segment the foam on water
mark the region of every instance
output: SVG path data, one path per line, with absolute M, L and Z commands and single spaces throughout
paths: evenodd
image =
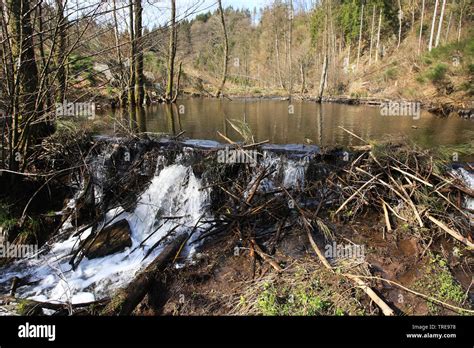
M 8 285 L 12 277 L 28 278 L 33 284 L 20 287 L 17 291 L 20 297 L 46 301 L 81 303 L 97 300 L 111 295 L 115 290 L 124 286 L 131 281 L 138 272 L 146 267 L 162 250 L 162 245 L 154 250 L 144 259 L 152 246 L 174 229 L 173 235 L 192 230 L 201 217 L 209 216 L 209 189 L 202 190 L 201 180 L 195 176 L 191 167 L 183 164 L 192 161 L 192 148 L 184 148 L 182 153 L 175 159 L 174 164 L 166 165 L 166 159 L 162 156 L 158 157 L 156 172 L 148 187 L 140 196 L 133 212 L 124 211 L 121 206 L 107 212 L 105 222 L 109 225 L 124 218 L 130 223 L 132 246 L 120 252 L 100 258 L 92 259 L 83 258 L 74 271 L 69 263 L 71 254 L 84 239 L 93 232 L 90 228 L 78 236 L 73 236 L 43 248 L 38 257 L 20 260 L 7 267 L 0 275 L 0 284 Z M 308 161 L 302 158 L 290 159 L 267 151 L 260 163 L 260 167 L 267 167 L 273 174 L 264 179 L 259 186 L 259 191 L 267 192 L 282 186 L 287 188 L 296 187 L 303 187 Z M 102 184 L 106 179 L 107 172 L 104 167 L 108 154 L 102 153 L 93 161 L 94 173 L 94 184 L 96 203 L 100 203 L 103 196 Z M 81 182 L 78 192 L 66 206 L 73 209 L 85 183 Z M 192 237 L 183 253 L 193 254 L 194 250 L 190 245 L 199 235 L 198 231 Z M 66 221 L 61 232 L 72 228 L 71 221 Z M 252 181 L 257 179 L 260 170 L 255 170 Z M 174 219 L 166 219 L 166 217 L 179 217 Z
M 133 213 L 126 212 L 120 207 L 110 210 L 106 215 L 106 221 L 112 223 L 124 218 L 128 220 L 131 230 L 132 246 L 121 252 L 91 260 L 84 258 L 74 271 L 69 264 L 72 250 L 91 233 L 91 229 L 86 230 L 81 236 L 76 237 L 72 236 L 66 240 L 53 244 L 49 250 L 34 258 L 19 260 L 3 271 L 0 277 L 0 283 L 6 283 L 14 276 L 22 277 L 29 276 L 31 281 L 37 281 L 32 285 L 20 287 L 17 292 L 20 296 L 43 301 L 56 301 L 77 303 L 90 302 L 107 296 L 133 279 L 136 273 L 147 266 L 160 252 L 162 248 L 157 248 L 143 261 L 148 249 L 179 224 L 174 233 L 180 233 L 193 227 L 206 210 L 208 202 L 208 191 L 201 190 L 201 181 L 193 175 L 191 168 L 178 164 L 174 164 L 164 168 L 155 175 L 149 186 L 141 196 Z M 163 216 L 181 216 L 181 218 L 164 221 Z M 148 237 L 142 248 L 136 248 Z

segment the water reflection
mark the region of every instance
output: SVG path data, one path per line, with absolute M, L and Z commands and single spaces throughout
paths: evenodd
M 228 124 L 227 119 L 235 119 L 247 121 L 257 141 L 268 140 L 275 144 L 312 142 L 318 145 L 360 145 L 361 141 L 344 132 L 339 125 L 366 139 L 380 140 L 389 137 L 409 139 L 425 147 L 448 144 L 457 144 L 470 142 L 474 137 L 474 121 L 457 118 L 439 118 L 425 111 L 421 112 L 421 118 L 417 120 L 407 116 L 381 116 L 379 108 L 373 107 L 336 104 L 320 104 L 292 100 L 292 105 L 288 101 L 251 99 L 245 100 L 185 99 L 178 101 L 177 105 L 153 105 L 145 109 L 129 110 L 130 129 L 140 132 L 151 132 L 175 134 L 185 131 L 188 138 L 222 140 L 218 134 L 220 132 L 231 139 L 240 140 L 239 134 Z M 292 113 L 289 106 L 293 106 Z

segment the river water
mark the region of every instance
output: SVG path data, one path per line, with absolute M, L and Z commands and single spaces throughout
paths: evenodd
M 173 106 L 160 104 L 147 107 L 144 111 L 136 115 L 136 126 L 139 131 L 177 134 L 185 130 L 185 136 L 191 138 L 224 141 L 217 132 L 224 134 L 234 140 L 242 140 L 238 134 L 225 120 L 237 119 L 247 122 L 256 141 L 268 140 L 273 144 L 310 143 L 322 146 L 339 145 L 359 145 L 363 143 L 349 134 L 338 126 L 342 126 L 367 140 L 384 140 L 388 138 L 413 142 L 424 147 L 435 147 L 439 145 L 454 145 L 467 143 L 474 139 L 474 121 L 457 117 L 442 118 L 422 110 L 419 118 L 410 116 L 382 116 L 380 107 L 326 103 L 321 105 L 313 102 L 287 101 L 272 99 L 244 99 L 226 100 L 193 98 L 180 100 Z M 107 112 L 118 120 L 127 118 L 123 111 Z

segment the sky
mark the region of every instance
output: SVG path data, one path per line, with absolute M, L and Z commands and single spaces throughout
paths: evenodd
M 170 18 L 170 0 L 142 0 L 143 12 L 143 22 L 144 26 L 151 28 L 155 26 L 164 25 L 168 25 Z M 178 21 L 185 18 L 192 19 L 198 14 L 216 10 L 218 5 L 217 0 L 176 0 L 177 16 Z M 275 0 L 222 0 L 222 4 L 224 8 L 231 6 L 235 9 L 249 9 L 252 13 L 255 7 L 257 10 L 257 21 L 260 9 L 272 4 Z M 87 12 L 101 2 L 101 10 L 111 9 L 113 2 L 110 0 L 68 0 L 67 5 L 73 13 L 75 9 L 87 8 Z M 124 29 L 128 20 L 128 0 L 116 0 L 118 11 L 119 26 Z M 315 0 L 292 0 L 294 8 L 306 8 Z M 109 14 L 104 15 L 106 21 L 112 21 L 112 16 Z M 283 0 L 283 2 L 288 2 L 291 0 Z M 49 3 L 53 0 L 47 0 Z

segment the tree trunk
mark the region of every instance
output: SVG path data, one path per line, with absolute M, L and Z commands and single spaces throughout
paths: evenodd
M 289 57 L 288 61 L 289 67 L 289 93 L 291 99 L 291 97 L 293 84 L 292 77 L 292 36 L 293 16 L 293 5 L 292 0 L 290 0 L 289 17 Z
M 16 90 L 18 101 L 18 106 L 13 116 L 13 137 L 12 142 L 13 148 L 11 154 L 14 156 L 10 158 L 11 169 L 16 171 L 19 167 L 19 163 L 16 159 L 16 154 L 21 154 L 24 159 L 31 140 L 35 141 L 39 135 L 39 131 L 44 124 L 43 122 L 32 125 L 33 120 L 37 116 L 36 103 L 38 80 L 38 69 L 36 63 L 33 38 L 33 29 L 30 18 L 31 14 L 29 0 L 8 0 L 7 5 L 10 14 L 9 23 L 10 29 L 12 36 L 12 55 L 16 64 L 15 79 L 19 89 Z
M 119 299 L 120 305 L 115 308 L 120 308 L 119 315 L 130 315 L 136 307 L 142 300 L 150 289 L 153 282 L 156 281 L 157 276 L 162 272 L 173 259 L 180 248 L 187 238 L 189 234 L 181 234 L 168 244 L 160 254 L 156 257 L 154 261 L 145 268 L 127 287 L 123 293 L 123 297 Z
M 121 107 L 124 107 L 126 104 L 125 90 L 123 80 L 124 82 L 123 76 L 124 72 L 123 71 L 123 64 L 122 55 L 120 47 L 120 42 L 119 29 L 117 15 L 117 8 L 116 1 L 118 0 L 113 0 L 113 9 L 114 29 L 115 43 L 116 49 L 117 61 L 119 69 L 118 74 L 120 80 L 120 84 L 121 90 L 119 100 Z
M 58 88 L 56 101 L 59 103 L 63 102 L 65 98 L 66 80 L 65 62 L 66 44 L 66 22 L 64 16 L 64 7 L 63 0 L 56 0 L 57 11 L 58 31 L 58 40 L 56 58 Z
M 128 102 L 129 106 L 134 107 L 135 105 L 135 83 L 136 78 L 135 74 L 136 58 L 136 45 L 134 31 L 134 17 L 133 4 L 133 0 L 129 0 L 129 20 L 130 44 L 129 69 L 130 73 L 128 89 Z
M 359 37 L 358 46 L 357 61 L 356 65 L 358 68 L 359 64 L 360 57 L 361 51 L 361 39 L 363 27 L 363 19 L 364 5 L 362 2 L 361 9 L 360 24 Z
M 280 63 L 279 44 L 278 33 L 276 33 L 275 43 L 276 53 L 276 63 L 277 71 L 279 82 L 280 88 L 284 89 L 283 78 L 282 80 L 281 72 Z
M 319 89 L 319 92 L 317 100 L 320 104 L 321 103 L 324 92 L 325 86 L 326 86 L 327 76 L 328 63 L 328 59 L 327 52 L 324 57 L 324 59 L 321 77 Z
M 419 53 L 421 49 L 422 34 L 423 28 L 424 13 L 425 9 L 425 0 L 422 0 L 422 8 L 421 12 L 420 27 L 419 37 L 418 48 Z
M 135 43 L 136 54 L 135 77 L 135 91 L 136 105 L 142 106 L 144 101 L 144 84 L 143 61 L 143 53 L 142 30 L 142 0 L 135 0 Z
M 306 87 L 305 84 L 305 78 L 304 63 L 302 62 L 300 63 L 300 67 L 301 85 L 301 94 L 303 95 L 305 92 Z
M 325 52 L 322 70 L 321 75 L 318 98 L 317 97 L 317 102 L 321 103 L 325 88 L 327 80 L 328 62 L 328 53 L 329 49 L 328 47 L 329 43 L 328 24 L 328 12 L 326 8 L 325 21 L 325 25 L 324 36 L 326 40 L 325 41 L 325 46 L 323 46 Z M 326 4 L 327 6 L 327 1 Z
M 376 52 L 375 59 L 376 63 L 378 61 L 380 42 L 381 25 L 382 21 L 382 9 L 380 9 L 379 20 L 377 36 Z
M 171 22 L 169 40 L 169 46 L 168 69 L 168 76 L 166 94 L 165 98 L 168 102 L 172 101 L 173 97 L 173 87 L 174 71 L 174 67 L 176 51 L 176 27 L 175 23 L 176 19 L 176 5 L 175 0 L 171 0 Z
M 401 41 L 402 24 L 403 14 L 401 4 L 401 0 L 398 0 L 399 11 L 398 16 L 399 23 L 398 40 L 397 48 L 399 48 Z
M 179 95 L 180 86 L 180 82 L 182 69 L 182 60 L 179 64 L 177 78 L 176 88 L 176 92 L 173 98 L 172 103 L 175 103 Z
M 216 94 L 216 97 L 220 97 L 224 88 L 227 76 L 228 62 L 228 39 L 226 26 L 224 12 L 222 5 L 222 1 L 218 0 L 219 9 L 222 29 L 223 30 L 224 42 L 224 50 L 223 69 L 221 83 Z
M 435 3 L 434 11 L 433 15 L 431 28 L 430 35 L 428 50 L 431 51 L 432 49 L 433 38 L 435 25 L 436 21 L 436 17 L 438 5 L 438 0 L 436 0 Z
M 40 1 L 38 4 L 38 29 L 39 31 L 38 35 L 39 43 L 39 52 L 41 60 L 41 69 L 45 69 L 44 74 L 46 81 L 46 85 L 49 86 L 49 70 L 47 67 L 47 62 L 45 50 L 44 29 L 43 5 Z M 45 105 L 45 110 L 51 110 L 53 103 L 52 96 L 49 90 L 46 94 L 46 99 L 44 103 Z M 4 6 L 1 3 L 0 3 L 0 6 Z
M 451 10 L 450 15 L 448 21 L 446 32 L 445 38 L 445 42 L 448 42 L 448 40 L 451 24 L 453 12 Z
M 459 15 L 458 31 L 457 40 L 459 43 L 461 36 L 462 22 L 462 18 L 464 5 L 464 1 L 463 0 L 461 7 L 460 16 Z
M 440 17 L 439 21 L 437 34 L 436 39 L 435 46 L 436 48 L 439 44 L 441 35 L 443 19 L 445 10 L 446 0 L 443 0 Z
M 375 4 L 373 7 L 372 26 L 371 24 L 370 40 L 369 57 L 369 65 L 371 64 L 372 58 L 373 39 L 373 38 L 375 23 Z

